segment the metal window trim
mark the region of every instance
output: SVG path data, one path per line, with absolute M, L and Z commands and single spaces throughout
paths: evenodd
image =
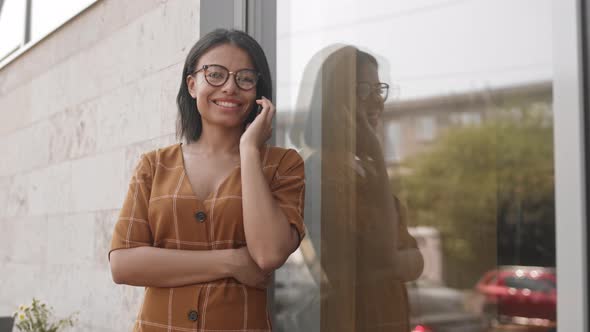
M 276 8 L 276 0 L 247 0 L 246 27 L 246 31 L 260 43 L 265 52 L 269 65 L 273 79 L 273 94 L 272 99 L 274 100 L 276 96 L 276 53 L 277 37 L 276 32 L 277 28 L 276 23 L 276 19 L 277 13 Z
M 586 257 L 587 253 L 586 224 L 586 178 L 584 138 L 583 79 L 581 25 L 581 0 L 560 0 L 553 2 L 553 63 L 554 75 L 553 86 L 555 189 L 556 221 L 555 226 L 556 231 L 557 283 L 557 310 L 559 331 L 588 331 L 588 297 Z
M 268 96 L 276 103 L 276 83 L 277 79 L 276 72 L 276 14 L 276 0 L 244 0 L 245 6 L 244 10 L 245 20 L 244 30 L 255 39 L 259 42 L 265 53 L 271 73 L 272 81 L 272 96 Z M 277 325 L 276 317 L 275 296 L 275 289 L 274 286 L 269 289 L 268 293 L 267 302 L 269 305 L 270 318 L 273 326 Z M 274 146 L 277 142 L 276 135 L 276 130 L 273 130 L 269 143 Z M 277 128 L 277 114 L 273 119 L 273 128 Z M 275 277 L 273 273 L 273 285 Z
M 276 94 L 276 0 L 201 0 L 200 15 L 200 35 L 201 37 L 218 28 L 235 29 L 241 30 L 246 32 L 259 42 L 265 52 L 273 80 L 273 95 L 271 99 L 274 101 Z M 274 305 L 274 288 L 269 288 L 267 302 L 268 300 L 272 323 L 276 324 L 275 310 Z M 275 130 L 268 142 L 272 145 L 276 144 Z M 273 127 L 276 128 L 276 116 L 273 120 Z
M 201 37 L 218 28 L 233 29 L 247 31 L 247 16 L 248 0 L 201 0 L 200 7 L 200 31 L 199 33 Z
M 32 13 L 32 0 L 26 0 L 25 11 L 25 16 L 24 37 L 24 42 L 25 44 L 31 41 Z

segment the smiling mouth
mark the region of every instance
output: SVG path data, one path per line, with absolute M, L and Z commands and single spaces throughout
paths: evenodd
M 236 108 L 241 106 L 241 104 L 232 102 L 222 101 L 214 101 L 212 102 L 218 106 L 226 108 Z

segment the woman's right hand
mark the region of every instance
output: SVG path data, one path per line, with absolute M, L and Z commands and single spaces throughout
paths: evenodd
M 243 247 L 238 249 L 234 249 L 234 257 L 232 267 L 232 276 L 239 282 L 247 286 L 262 289 L 266 289 L 269 285 L 272 273 L 267 274 L 263 272 L 251 257 L 247 247 Z

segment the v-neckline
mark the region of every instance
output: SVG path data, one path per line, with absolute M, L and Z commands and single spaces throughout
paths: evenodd
M 214 198 L 213 195 L 217 195 L 219 191 L 231 177 L 233 177 L 235 172 L 241 168 L 241 164 L 239 164 L 232 169 L 223 179 L 216 187 L 213 191 L 212 191 L 203 199 L 197 196 L 193 189 L 193 187 L 187 172 L 182 146 L 182 141 L 178 146 L 182 168 L 183 169 L 184 177 L 187 182 L 192 196 L 193 196 L 200 202 L 205 202 Z

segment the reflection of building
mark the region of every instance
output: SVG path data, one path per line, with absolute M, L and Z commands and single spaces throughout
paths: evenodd
M 551 82 L 542 81 L 527 84 L 448 95 L 427 97 L 420 99 L 405 100 L 386 103 L 382 119 L 381 138 L 385 156 L 391 167 L 395 166 L 404 160 L 419 153 L 436 141 L 438 137 L 450 128 L 477 125 L 497 115 L 499 110 L 513 110 L 518 111 L 521 107 L 526 107 L 541 111 L 551 117 L 552 89 Z M 279 113 L 277 117 L 276 132 L 287 134 L 276 138 L 278 145 L 290 145 L 290 130 L 303 130 L 309 110 L 299 110 L 291 113 L 287 112 Z
M 536 82 L 530 84 L 456 94 L 404 101 L 398 101 L 387 104 L 383 117 L 382 140 L 387 161 L 394 165 L 422 151 L 436 140 L 447 129 L 458 126 L 478 125 L 487 119 L 494 117 L 499 109 L 508 109 L 524 106 L 545 109 L 547 114 L 551 114 L 552 91 L 550 82 Z

